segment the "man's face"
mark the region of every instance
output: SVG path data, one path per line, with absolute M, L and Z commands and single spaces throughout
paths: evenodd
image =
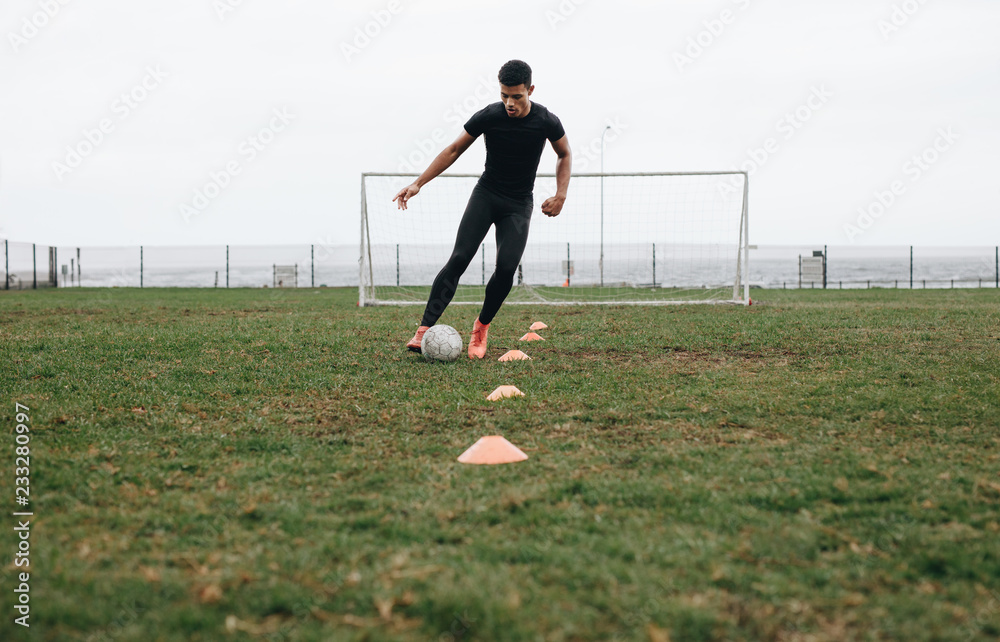
M 509 117 L 521 118 L 527 115 L 530 108 L 529 97 L 533 92 L 534 86 L 527 87 L 523 84 L 518 85 L 513 87 L 501 84 L 501 97 Z

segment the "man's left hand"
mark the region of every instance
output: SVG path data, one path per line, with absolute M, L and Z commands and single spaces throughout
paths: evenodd
M 563 207 L 565 200 L 565 196 L 554 196 L 545 200 L 541 206 L 542 213 L 550 217 L 555 217 L 559 215 Z

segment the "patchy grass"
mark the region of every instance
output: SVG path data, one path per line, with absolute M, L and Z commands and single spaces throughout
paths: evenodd
M 403 349 L 419 318 L 419 308 L 357 309 L 354 290 L 69 290 L 1 293 L 0 300 L 0 372 L 11 435 L 15 400 L 32 408 L 32 632 L 35 639 L 290 640 L 681 640 L 986 640 L 1000 636 L 1000 298 L 996 291 L 755 291 L 755 307 L 506 307 L 491 327 L 490 360 L 431 365 Z M 486 434 L 502 434 L 531 456 L 526 463 L 497 467 L 465 467 L 454 459 Z M 3 567 L 3 640 L 22 634 L 9 615 L 15 567 Z M 468 337 L 477 308 L 454 306 L 442 319 Z M 490 404 L 484 397 L 499 384 L 516 384 L 527 396 Z M 517 340 L 534 320 L 546 321 L 545 341 L 520 345 Z M 499 364 L 495 358 L 519 346 L 534 360 Z

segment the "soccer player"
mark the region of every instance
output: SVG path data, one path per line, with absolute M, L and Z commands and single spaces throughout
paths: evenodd
M 560 120 L 542 105 L 529 100 L 535 88 L 531 83 L 531 68 L 521 60 L 511 60 L 502 66 L 498 74 L 501 101 L 489 105 L 472 116 L 457 139 L 440 153 L 414 182 L 400 191 L 393 199 L 400 209 L 407 210 L 407 203 L 422 187 L 449 167 L 467 150 L 480 135 L 484 135 L 487 153 L 484 171 L 472 192 L 459 226 L 453 253 L 434 281 L 419 328 L 407 345 L 407 349 L 419 352 L 422 338 L 427 329 L 435 324 L 453 298 L 460 279 L 471 262 L 491 226 L 496 226 L 497 257 L 495 270 L 486 287 L 484 303 L 474 324 L 468 350 L 469 358 L 483 358 L 486 354 L 488 328 L 509 293 L 526 244 L 533 207 L 533 187 L 541 154 L 548 139 L 558 157 L 556 164 L 557 192 L 541 204 L 541 211 L 551 218 L 559 215 L 566 199 L 571 171 L 571 150 Z

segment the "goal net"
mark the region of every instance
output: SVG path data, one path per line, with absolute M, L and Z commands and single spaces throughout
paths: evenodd
M 539 174 L 536 182 L 528 242 L 507 303 L 538 304 L 615 304 L 748 303 L 748 174 L 741 172 L 693 172 L 648 174 L 573 174 L 567 199 L 561 214 L 553 219 L 542 214 L 539 206 L 557 190 L 554 174 Z M 359 305 L 426 305 L 432 281 L 451 255 L 459 222 L 479 175 L 443 174 L 424 186 L 405 211 L 397 209 L 392 197 L 417 177 L 413 174 L 362 174 Z M 493 227 L 460 281 L 453 304 L 481 304 L 497 255 Z

